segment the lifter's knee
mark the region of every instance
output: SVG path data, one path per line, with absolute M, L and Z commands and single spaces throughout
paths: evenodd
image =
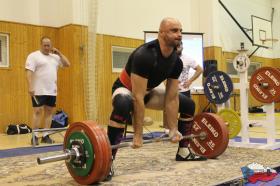
M 195 110 L 195 103 L 192 99 L 181 94 L 179 94 L 179 108 L 180 118 L 188 118 L 193 117 Z
M 132 98 L 130 95 L 124 94 L 117 94 L 119 95 L 115 95 L 113 99 L 113 110 L 110 119 L 111 120 L 110 125 L 115 127 L 122 128 L 121 126 L 125 127 L 124 126 L 124 124 L 131 124 L 132 122 L 132 117 L 131 117 L 133 109 L 133 105 Z

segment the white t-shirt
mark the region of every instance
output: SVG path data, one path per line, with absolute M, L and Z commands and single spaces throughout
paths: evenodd
M 179 81 L 179 92 L 185 92 L 189 90 L 189 88 L 184 88 L 183 86 L 184 82 L 186 82 L 189 78 L 189 74 L 190 68 L 195 69 L 198 65 L 198 63 L 193 59 L 185 55 L 181 55 L 180 59 L 182 60 L 183 64 L 183 68 L 181 73 L 178 79 Z
M 29 54 L 26 61 L 25 68 L 32 71 L 33 72 L 33 76 L 31 81 L 31 85 L 35 93 L 33 94 L 38 95 L 47 95 L 56 96 L 57 94 L 57 74 L 58 68 L 59 66 L 63 67 L 61 60 L 59 56 L 55 54 L 44 55 L 41 51 L 38 50 Z

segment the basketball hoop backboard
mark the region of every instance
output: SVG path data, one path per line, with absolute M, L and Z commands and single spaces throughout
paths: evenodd
M 273 42 L 277 41 L 273 38 L 272 33 L 272 25 L 271 21 L 264 19 L 253 15 L 251 16 L 252 24 L 252 33 L 253 45 L 256 46 L 267 48 L 272 48 L 273 46 Z

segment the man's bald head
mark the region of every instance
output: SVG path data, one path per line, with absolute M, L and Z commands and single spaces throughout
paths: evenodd
M 181 24 L 179 20 L 175 18 L 167 17 L 165 18 L 161 21 L 159 30 L 160 32 L 162 31 L 166 31 L 170 26 L 175 24 L 176 26 L 176 24 L 181 26 Z
M 179 20 L 175 18 L 174 18 L 169 17 L 165 18 L 161 21 L 159 31 L 158 38 L 161 44 L 166 46 L 172 48 L 176 47 L 181 41 L 182 37 L 182 26 Z

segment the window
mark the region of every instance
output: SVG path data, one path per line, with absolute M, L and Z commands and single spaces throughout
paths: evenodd
M 0 33 L 0 67 L 9 67 L 9 36 L 8 34 Z
M 135 50 L 135 48 L 123 47 L 116 46 L 112 46 L 112 72 L 121 72 L 122 70 L 125 66 L 131 53 Z

